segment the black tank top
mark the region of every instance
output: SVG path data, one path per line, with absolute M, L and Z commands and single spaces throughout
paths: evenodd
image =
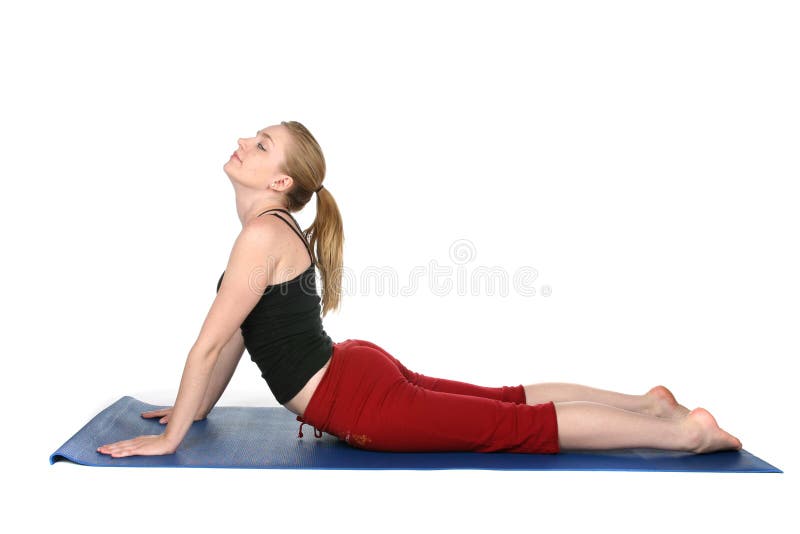
M 265 381 L 278 402 L 284 404 L 293 398 L 316 372 L 323 367 L 333 353 L 333 342 L 323 329 L 321 314 L 321 300 L 316 291 L 315 264 L 308 243 L 300 231 L 282 216 L 272 213 L 291 227 L 294 232 L 302 239 L 311 258 L 311 265 L 302 273 L 293 279 L 273 285 L 267 286 L 260 300 L 241 325 L 244 343 L 252 361 L 257 364 Z M 285 209 L 272 209 L 262 212 L 259 216 L 270 211 L 281 211 L 289 215 L 298 227 L 297 220 Z M 218 293 L 224 275 L 223 271 L 217 286 Z

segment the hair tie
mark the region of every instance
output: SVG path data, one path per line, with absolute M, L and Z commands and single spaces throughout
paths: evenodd
M 318 193 L 319 193 L 319 192 L 324 186 L 325 185 L 320 185 L 318 189 L 317 188 L 315 192 Z

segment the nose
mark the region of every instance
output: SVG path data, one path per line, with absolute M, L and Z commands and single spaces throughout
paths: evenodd
M 238 146 L 242 149 L 244 149 L 244 140 L 241 138 L 239 138 L 237 142 Z

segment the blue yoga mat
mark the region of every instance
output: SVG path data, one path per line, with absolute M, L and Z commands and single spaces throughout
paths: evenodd
M 315 438 L 311 425 L 303 426 L 303 438 L 298 437 L 299 424 L 294 413 L 282 407 L 215 407 L 205 420 L 194 422 L 175 454 L 159 456 L 135 456 L 116 458 L 95 451 L 98 446 L 146 434 L 161 434 L 165 427 L 156 420 L 141 417 L 141 412 L 167 407 L 145 403 L 126 395 L 102 411 L 50 456 L 50 463 L 67 460 L 83 465 L 105 467 L 193 467 L 248 468 L 383 469 L 451 469 L 649 471 L 783 473 L 779 469 L 743 450 L 699 454 L 651 449 L 624 449 L 609 451 L 574 451 L 550 454 L 452 452 L 416 453 L 377 452 L 355 448 L 334 436 L 323 432 L 323 438 Z

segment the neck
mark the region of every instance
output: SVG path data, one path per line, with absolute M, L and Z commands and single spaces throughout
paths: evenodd
M 274 195 L 254 194 L 252 190 L 245 191 L 236 189 L 236 209 L 238 217 L 243 227 L 246 223 L 250 221 L 266 210 L 270 209 L 279 208 L 286 209 L 285 205 L 282 204 L 279 198 Z

